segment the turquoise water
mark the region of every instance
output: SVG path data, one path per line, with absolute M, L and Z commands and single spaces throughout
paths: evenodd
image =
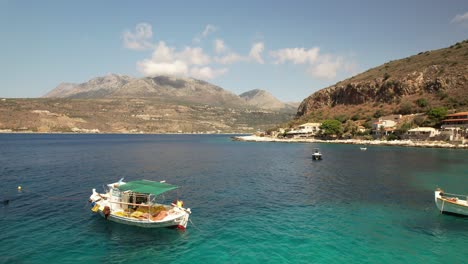
M 468 218 L 439 214 L 433 200 L 433 191 L 437 186 L 454 193 L 468 193 L 468 150 L 432 149 L 370 146 L 366 152 L 353 145 L 261 143 L 233 142 L 228 136 L 188 135 L 4 135 L 0 136 L 0 201 L 10 200 L 8 204 L 0 204 L 0 263 L 467 263 Z M 122 177 L 128 180 L 142 179 L 164 180 L 182 187 L 167 196 L 166 200 L 180 198 L 192 209 L 191 222 L 185 232 L 171 229 L 151 230 L 135 228 L 109 222 L 91 213 L 87 200 L 93 187 L 100 189 L 103 184 L 116 181 Z M 317 146 L 324 155 L 323 161 L 312 161 L 310 155 Z M 17 192 L 17 185 L 23 186 L 23 191 Z

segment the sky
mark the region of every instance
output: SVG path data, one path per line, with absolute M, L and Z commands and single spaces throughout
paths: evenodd
M 42 96 L 63 82 L 81 83 L 93 78 L 112 73 L 141 77 L 165 74 L 202 79 L 238 94 L 254 89 L 266 90 L 281 100 L 299 102 L 316 91 L 391 60 L 399 59 L 424 51 L 443 48 L 468 38 L 468 0 L 434 1 L 381 1 L 377 0 L 347 1 L 253 1 L 179 1 L 24 1 L 0 0 L 0 97 L 15 98 L 29 98 Z

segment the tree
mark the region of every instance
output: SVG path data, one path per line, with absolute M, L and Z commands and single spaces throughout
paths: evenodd
M 440 123 L 444 118 L 447 114 L 447 109 L 443 107 L 437 107 L 430 109 L 427 113 L 427 115 L 429 119 L 428 125 L 433 126 L 440 124 Z
M 344 127 L 343 129 L 344 133 L 349 134 L 353 136 L 356 135 L 356 134 L 358 130 L 358 125 L 354 122 L 351 120 L 349 120 L 345 122 Z
M 321 131 L 322 129 L 322 135 L 327 136 L 333 136 L 335 135 L 339 137 L 342 135 L 343 131 L 342 125 L 340 121 L 336 120 L 326 120 L 324 121 L 323 121 L 321 126 L 320 127 Z
M 441 121 L 447 114 L 447 109 L 443 107 L 437 107 L 430 109 L 427 113 L 428 117 L 433 120 Z

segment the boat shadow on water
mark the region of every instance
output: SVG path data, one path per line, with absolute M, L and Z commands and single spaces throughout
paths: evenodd
M 461 215 L 457 214 L 447 213 L 442 213 L 435 211 L 431 207 L 427 209 L 425 214 L 412 218 L 411 221 L 406 221 L 402 224 L 405 229 L 411 232 L 413 232 L 434 237 L 443 238 L 446 236 L 444 235 L 460 233 L 461 230 L 468 231 L 466 228 L 466 224 L 468 224 L 468 216 Z
M 186 231 L 177 230 L 177 228 L 144 228 L 126 225 L 107 220 L 103 221 L 103 219 L 96 215 L 91 215 L 88 228 L 90 232 L 105 239 L 119 244 L 120 245 L 136 246 L 140 245 L 145 247 L 149 245 L 169 245 L 182 239 L 188 235 L 189 231 L 185 230 Z

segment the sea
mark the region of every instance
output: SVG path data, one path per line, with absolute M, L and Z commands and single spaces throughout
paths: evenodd
M 0 263 L 426 263 L 468 263 L 468 218 L 439 213 L 434 202 L 434 190 L 439 187 L 450 193 L 468 194 L 468 150 L 379 146 L 368 146 L 365 152 L 357 145 L 300 143 L 264 143 L 231 141 L 230 135 L 83 135 L 61 134 L 0 134 Z M 187 229 L 147 229 L 128 226 L 108 221 L 92 212 L 88 199 L 93 188 L 102 191 L 105 184 L 117 181 L 122 178 L 126 181 L 144 179 L 167 182 L 181 187 L 160 197 L 162 202 L 180 198 L 192 212 Z M 311 155 L 316 147 L 323 153 L 323 160 L 313 161 Z

